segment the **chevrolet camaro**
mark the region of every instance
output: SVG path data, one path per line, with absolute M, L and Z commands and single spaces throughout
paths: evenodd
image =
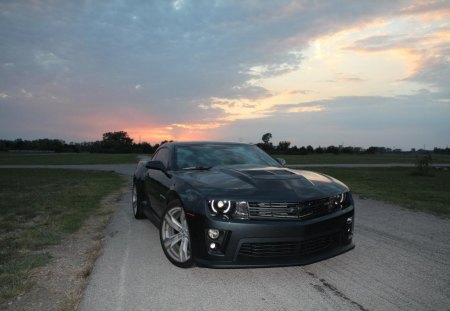
M 220 268 L 233 267 L 258 267 L 308 264 L 340 254 L 353 248 L 354 205 L 351 193 L 346 185 L 330 176 L 303 170 L 296 170 L 285 167 L 282 159 L 276 160 L 254 145 L 239 143 L 207 142 L 173 142 L 160 145 L 150 161 L 139 161 L 133 177 L 132 208 L 135 219 L 148 218 L 158 227 L 162 249 L 168 260 L 178 267 L 186 268 L 195 265 Z

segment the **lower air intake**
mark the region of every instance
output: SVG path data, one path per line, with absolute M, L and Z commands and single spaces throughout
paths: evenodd
M 238 260 L 243 260 L 266 259 L 283 257 L 287 259 L 310 255 L 324 250 L 330 247 L 333 243 L 333 235 L 327 235 L 303 241 L 270 242 L 252 243 L 243 243 L 240 248 L 238 256 Z

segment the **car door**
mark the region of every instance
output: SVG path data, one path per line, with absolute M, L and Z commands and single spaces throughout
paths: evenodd
M 148 198 L 150 202 L 150 207 L 157 216 L 161 218 L 165 208 L 166 204 L 166 198 L 165 196 L 169 189 L 171 180 L 168 176 L 168 174 L 159 170 L 152 169 L 148 169 L 147 173 L 145 177 L 145 187 Z M 170 150 L 167 148 L 160 148 L 151 160 L 157 160 L 162 162 L 167 169 L 170 169 Z

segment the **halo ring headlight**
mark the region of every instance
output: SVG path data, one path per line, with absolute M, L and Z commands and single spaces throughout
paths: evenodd
M 222 212 L 225 214 L 226 214 L 230 211 L 231 207 L 231 202 L 229 201 L 223 201 L 226 203 L 224 203 L 226 207 L 224 211 Z
M 215 203 L 214 205 L 215 201 L 216 200 L 212 200 L 210 204 L 210 208 L 211 208 L 213 212 L 217 214 L 217 209 L 215 207 Z
M 247 202 L 241 201 L 225 200 L 221 199 L 221 200 L 214 199 L 207 202 L 211 215 L 216 216 L 220 215 L 221 216 L 228 218 L 228 217 L 242 219 L 248 219 L 248 207 Z
M 215 213 L 220 213 L 225 214 L 229 212 L 232 206 L 231 201 L 227 200 L 211 200 L 210 203 L 211 210 Z

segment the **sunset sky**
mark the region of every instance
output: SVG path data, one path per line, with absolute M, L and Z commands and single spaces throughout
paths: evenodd
M 247 1 L 243 0 L 167 1 L 11 1 L 0 1 L 0 139 L 60 138 L 69 141 L 100 140 L 103 132 L 125 130 L 136 141 L 159 142 L 163 140 L 213 140 L 259 142 L 263 133 L 272 132 L 274 144 L 285 139 L 296 145 L 326 146 L 330 145 L 381 146 L 404 149 L 442 147 L 450 146 L 450 1 Z

